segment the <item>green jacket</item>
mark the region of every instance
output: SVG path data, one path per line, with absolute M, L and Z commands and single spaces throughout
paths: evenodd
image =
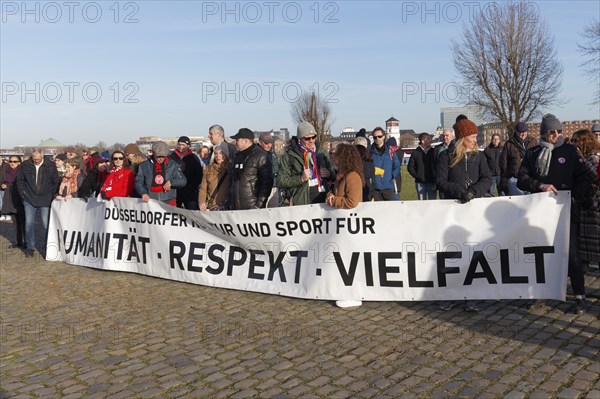
M 305 205 L 310 203 L 309 198 L 309 183 L 300 181 L 304 168 L 303 153 L 300 148 L 296 137 L 292 137 L 285 153 L 280 160 L 279 165 L 279 170 L 277 178 L 277 187 L 281 188 L 280 206 L 289 206 L 291 201 L 293 205 Z M 316 149 L 317 157 L 317 168 L 325 168 L 330 172 L 330 177 L 326 179 L 322 179 L 323 186 L 326 192 L 329 191 L 329 182 L 335 180 L 335 172 L 327 152 L 317 145 Z

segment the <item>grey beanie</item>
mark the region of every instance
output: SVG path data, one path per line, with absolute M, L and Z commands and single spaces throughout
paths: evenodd
M 168 156 L 170 151 L 166 143 L 162 141 L 157 141 L 159 142 L 155 142 L 152 146 L 152 151 L 154 156 Z
M 592 132 L 595 133 L 600 132 L 600 124 L 594 124 L 591 129 Z
M 229 160 L 230 155 L 229 152 L 229 148 L 228 144 L 224 141 L 219 144 L 213 147 L 213 151 L 216 155 L 217 152 L 222 152 Z
M 545 134 L 550 131 L 559 130 L 563 131 L 562 130 L 562 125 L 560 121 L 552 114 L 547 114 L 543 116 L 540 127 L 540 134 Z
M 303 138 L 303 137 L 316 135 L 316 132 L 313 126 L 313 125 L 308 122 L 304 121 L 305 122 L 300 123 L 297 128 L 297 137 L 299 138 Z

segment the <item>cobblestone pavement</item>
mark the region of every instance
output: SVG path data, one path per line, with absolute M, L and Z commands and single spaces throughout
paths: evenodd
M 342 398 L 349 397 L 413 397 L 600 398 L 599 363 L 600 335 L 600 273 L 594 268 L 587 277 L 591 307 L 587 315 L 574 315 L 572 297 L 566 303 L 552 302 L 552 310 L 533 313 L 526 310 L 523 301 L 486 301 L 478 314 L 468 313 L 458 307 L 445 313 L 429 302 L 367 302 L 361 308 L 341 309 L 329 302 L 297 299 L 193 285 L 127 273 L 109 272 L 41 260 L 39 255 L 27 260 L 20 251 L 8 248 L 13 228 L 7 222 L 0 225 L 0 341 L 1 345 L 0 398 L 63 398 L 288 397 Z

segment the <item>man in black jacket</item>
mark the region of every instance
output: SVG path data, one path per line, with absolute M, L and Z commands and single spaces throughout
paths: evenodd
M 236 139 L 235 143 L 237 150 L 234 158 L 233 167 L 233 173 L 230 190 L 230 202 L 232 209 L 237 210 L 254 209 L 265 208 L 267 200 L 271 191 L 273 184 L 272 166 L 270 158 L 266 152 L 258 145 L 254 143 L 254 133 L 250 130 L 242 127 L 232 139 Z
M 191 143 L 188 136 L 182 136 L 178 139 L 177 148 L 168 157 L 178 164 L 187 181 L 186 185 L 177 189 L 177 200 L 176 198 L 177 207 L 192 210 L 199 210 L 198 200 L 199 188 L 202 181 L 203 173 L 203 169 L 200 161 L 196 155 L 191 151 Z
M 557 192 L 563 190 L 570 190 L 575 201 L 571 208 L 571 220 L 569 244 L 568 272 L 576 302 L 576 313 L 582 313 L 586 310 L 584 273 L 578 250 L 578 224 L 579 204 L 585 201 L 585 196 L 590 182 L 587 177 L 585 162 L 578 154 L 576 147 L 565 142 L 562 132 L 562 124 L 553 114 L 547 114 L 543 117 L 540 127 L 540 144 L 526 151 L 519 170 L 517 188 L 533 193 L 544 192 Z M 545 308 L 545 300 L 539 300 L 531 304 L 531 308 Z
M 419 200 L 435 200 L 437 195 L 434 174 L 435 163 L 434 158 L 435 151 L 431 146 L 431 136 L 427 133 L 421 133 L 419 136 L 419 145 L 412 153 L 410 157 L 407 169 L 410 174 L 415 180 L 417 195 Z
M 44 244 L 45 244 L 48 226 L 50 207 L 58 188 L 60 181 L 57 170 L 54 164 L 44 159 L 42 152 L 38 149 L 34 149 L 29 159 L 23 162 L 19 171 L 16 177 L 17 190 L 23 201 L 25 213 L 25 224 L 26 246 L 25 253 L 26 257 L 33 257 L 36 243 L 35 240 L 35 218 L 38 209 L 40 212 L 44 234 Z
M 502 151 L 503 147 L 500 143 L 500 134 L 493 134 L 489 146 L 484 149 L 484 154 L 487 160 L 489 168 L 492 174 L 492 183 L 489 191 L 491 195 L 494 195 L 494 187 L 496 187 L 499 196 L 505 195 L 501 187 L 501 172 L 499 163 L 500 159 L 500 155 Z

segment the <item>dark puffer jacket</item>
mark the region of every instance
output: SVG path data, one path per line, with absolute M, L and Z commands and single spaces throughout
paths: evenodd
M 500 176 L 501 174 L 499 163 L 500 157 L 503 147 L 499 145 L 499 146 L 495 147 L 491 144 L 484 149 L 484 154 L 487 160 L 492 176 Z
M 488 192 L 492 181 L 492 177 L 487 162 L 486 157 L 478 151 L 472 153 L 451 168 L 449 165 L 454 156 L 454 148 L 443 152 L 439 156 L 437 165 L 436 186 L 445 194 L 445 198 L 450 199 L 460 199 L 463 192 L 470 191 L 474 193 L 477 198 L 482 197 Z
M 426 153 L 420 145 L 411 154 L 407 168 L 408 171 L 417 183 L 434 183 L 435 148 L 430 148 Z
M 177 200 L 178 204 L 185 203 L 198 200 L 199 188 L 201 184 L 203 175 L 203 169 L 200 161 L 196 155 L 193 152 L 189 151 L 182 156 L 178 149 L 170 153 L 169 157 L 172 161 L 177 163 L 186 179 L 186 185 L 177 189 Z
M 17 190 L 22 199 L 35 207 L 50 207 L 60 184 L 60 180 L 55 164 L 45 158 L 39 169 L 38 174 L 38 182 L 36 185 L 36 167 L 31 158 L 22 163 L 19 171 L 16 177 Z
M 230 203 L 232 209 L 238 210 L 242 210 L 265 207 L 267 198 L 269 197 L 273 184 L 272 168 L 270 157 L 261 147 L 256 144 L 252 144 L 252 146 L 243 151 L 237 151 L 235 155 L 233 167 L 233 175 L 231 180 Z
M 522 157 L 527 149 L 531 148 L 537 145 L 537 141 L 531 137 L 527 137 L 522 142 L 515 133 L 509 140 L 507 140 L 504 145 L 500 157 L 499 166 L 500 164 L 501 175 L 503 179 L 516 178 L 518 175 L 520 166 L 522 161 Z

